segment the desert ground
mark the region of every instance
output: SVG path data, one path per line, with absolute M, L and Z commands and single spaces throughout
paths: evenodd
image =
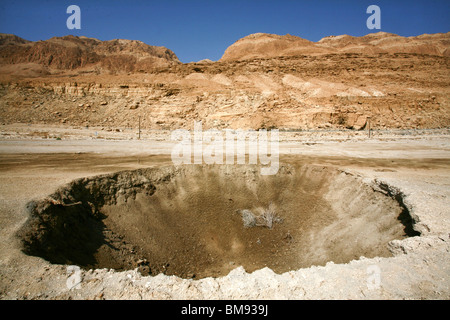
M 182 64 L 171 50 L 132 40 L 103 41 L 84 37 L 67 36 L 36 42 L 0 33 L 0 299 L 412 299 L 450 299 L 450 172 L 449 33 L 406 38 L 382 32 L 361 37 L 335 36 L 312 42 L 290 35 L 252 34 L 233 43 L 218 61 L 205 60 Z M 261 175 L 266 163 L 200 164 L 173 164 L 172 152 L 179 141 L 171 140 L 174 129 L 192 130 L 200 120 L 204 130 L 279 130 L 279 166 L 275 175 Z

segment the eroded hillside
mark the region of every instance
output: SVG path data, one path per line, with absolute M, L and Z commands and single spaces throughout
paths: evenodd
M 152 55 L 152 59 L 160 59 L 164 64 L 147 64 L 150 47 L 140 42 L 109 41 L 107 46 L 94 39 L 66 37 L 73 51 L 93 55 L 93 50 L 81 49 L 81 43 L 97 43 L 95 54 L 103 59 L 97 63 L 87 63 L 74 67 L 64 65 L 66 58 L 58 58 L 61 63 L 52 69 L 53 61 L 46 64 L 28 53 L 19 54 L 17 60 L 11 60 L 17 47 L 30 46 L 28 42 L 15 44 L 19 40 L 13 39 L 0 45 L 2 54 L 0 98 L 0 118 L 3 123 L 59 123 L 76 126 L 99 126 L 111 128 L 136 127 L 140 116 L 142 128 L 162 129 L 191 128 L 194 120 L 203 122 L 204 127 L 229 128 L 269 128 L 292 129 L 342 128 L 363 129 L 370 119 L 371 128 L 441 128 L 450 126 L 450 79 L 449 34 L 425 35 L 412 39 L 381 33 L 359 38 L 344 36 L 323 39 L 315 43 L 294 36 L 253 35 L 240 40 L 228 48 L 220 61 L 181 64 L 173 53 L 167 49 Z M 138 63 L 121 65 L 121 61 L 127 61 L 125 55 Z M 255 43 L 255 39 L 262 39 L 264 43 Z

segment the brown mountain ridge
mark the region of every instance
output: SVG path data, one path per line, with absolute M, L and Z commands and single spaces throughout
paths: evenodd
M 94 126 L 108 130 L 118 130 L 135 127 L 140 120 L 141 129 L 161 129 L 192 128 L 194 121 L 202 121 L 204 128 L 256 129 L 263 128 L 276 128 L 290 130 L 329 129 L 365 129 L 369 118 L 372 129 L 404 128 L 405 129 L 450 128 L 450 33 L 417 36 L 408 38 L 381 32 L 358 38 L 346 35 L 327 37 L 315 43 L 292 35 L 253 34 L 239 40 L 229 47 L 219 61 L 204 60 L 194 63 L 181 63 L 173 52 L 166 48 L 151 46 L 139 41 L 129 40 L 102 41 L 90 38 L 69 36 L 34 42 L 27 41 L 13 35 L 0 35 L 0 123 L 54 124 L 89 127 Z
M 0 65 L 18 65 L 20 71 L 20 64 L 28 64 L 28 68 L 34 68 L 42 73 L 49 73 L 53 70 L 69 70 L 80 69 L 93 70 L 99 73 L 136 72 L 156 67 L 162 67 L 180 63 L 176 55 L 170 50 L 164 47 L 151 46 L 139 41 L 118 39 L 107 41 L 102 41 L 92 38 L 72 36 L 56 37 L 44 41 L 30 42 L 14 35 L 0 34 Z
M 412 53 L 445 56 L 450 56 L 450 32 L 430 35 L 427 34 L 414 37 L 404 37 L 390 33 L 382 32 L 372 33 L 362 37 L 355 37 L 347 35 L 333 36 L 326 37 L 317 42 L 313 42 L 294 36 L 288 34 L 283 36 L 274 34 L 258 33 L 247 36 L 237 41 L 226 49 L 221 61 L 284 56 L 328 54 L 335 53 L 361 53 L 368 54 L 387 53 L 391 54 L 396 53 Z

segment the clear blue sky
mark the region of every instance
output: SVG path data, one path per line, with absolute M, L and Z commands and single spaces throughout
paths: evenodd
M 368 30 L 365 23 L 369 15 L 365 11 L 370 4 L 377 4 L 381 9 L 381 31 L 390 32 L 405 36 L 411 36 L 427 33 L 450 32 L 450 0 L 369 0 L 319 0 L 315 1 L 291 0 L 197 0 L 193 1 L 187 0 L 126 0 L 70 0 L 0 0 L 0 33 L 13 33 L 30 41 L 45 40 L 55 36 L 74 35 L 92 37 L 102 40 L 109 40 L 118 38 L 140 40 L 151 45 L 164 46 L 174 51 L 182 62 L 196 61 L 207 58 L 214 60 L 219 60 L 226 48 L 237 40 L 252 33 L 260 32 L 280 34 L 292 34 L 315 42 L 326 36 L 345 34 L 360 36 L 380 30 Z M 69 16 L 66 12 L 67 7 L 72 4 L 78 5 L 81 9 L 81 30 L 68 30 L 65 22 Z

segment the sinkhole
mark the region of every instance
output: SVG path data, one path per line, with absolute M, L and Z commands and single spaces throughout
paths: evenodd
M 412 227 L 413 222 L 402 201 L 379 188 L 375 188 L 356 176 L 331 167 L 308 165 L 282 165 L 276 175 L 268 176 L 261 175 L 258 166 L 187 165 L 178 167 L 173 166 L 126 171 L 75 180 L 44 199 L 30 202 L 27 207 L 31 215 L 18 234 L 26 254 L 41 257 L 54 264 L 77 265 L 85 269 L 106 268 L 122 271 L 137 269 L 144 275 L 163 274 L 195 279 L 223 276 L 240 265 L 248 272 L 267 267 L 278 273 L 330 262 L 345 263 L 361 257 L 390 256 L 388 242 L 417 234 Z

